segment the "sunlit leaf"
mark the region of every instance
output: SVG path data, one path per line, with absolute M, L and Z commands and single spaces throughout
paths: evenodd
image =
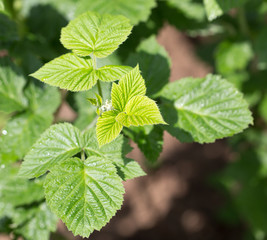
M 125 111 L 118 114 L 116 118 L 117 121 L 123 125 L 127 127 L 132 126 L 139 126 L 157 124 L 165 124 L 164 120 L 163 119 L 155 102 L 147 97 L 145 96 L 136 96 L 132 98 L 131 98 L 125 107 Z
M 187 132 L 193 140 L 201 143 L 208 142 L 213 142 L 217 139 L 227 137 L 242 131 L 250 124 L 252 124 L 253 120 L 247 104 L 243 98 L 242 94 L 231 84 L 218 76 L 213 75 L 209 75 L 205 78 L 188 78 L 168 84 L 161 93 L 161 96 L 166 105 L 173 105 L 173 112 L 169 112 L 175 122 L 171 123 L 173 127 L 181 130 Z M 171 134 L 173 130 L 169 129 Z
M 76 54 L 83 56 L 87 56 L 93 53 L 96 57 L 101 58 L 105 57 L 109 55 L 117 49 L 119 45 L 127 39 L 127 37 L 131 32 L 132 27 L 128 19 L 122 16 L 115 16 L 107 14 L 100 15 L 100 14 L 92 12 L 86 12 L 70 22 L 66 27 L 62 29 L 61 36 L 61 41 L 64 46 L 68 49 L 72 50 Z
M 122 205 L 124 189 L 115 167 L 112 163 L 104 159 L 94 156 L 93 156 L 83 161 L 77 158 L 73 158 L 61 163 L 60 166 L 55 168 L 47 175 L 45 183 L 45 193 L 48 204 L 52 210 L 67 225 L 68 229 L 72 231 L 74 235 L 78 234 L 84 237 L 88 237 L 94 230 L 100 230 L 110 219 Z

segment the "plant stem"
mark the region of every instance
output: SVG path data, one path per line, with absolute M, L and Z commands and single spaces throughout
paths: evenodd
M 101 97 L 102 98 L 103 98 L 101 84 L 100 85 L 100 80 L 97 80 L 97 82 L 98 92 Z M 93 67 L 96 71 L 97 67 L 97 60 L 94 54 L 92 54 L 93 66 Z
M 238 10 L 238 20 L 240 29 L 243 35 L 249 37 L 250 33 L 246 18 L 245 8 L 244 7 L 240 7 Z
M 101 97 L 102 98 L 103 98 L 101 85 L 100 82 L 100 80 L 97 80 L 97 82 L 98 92 Z
M 81 160 L 84 161 L 85 159 L 85 155 L 84 150 L 82 150 L 81 155 Z

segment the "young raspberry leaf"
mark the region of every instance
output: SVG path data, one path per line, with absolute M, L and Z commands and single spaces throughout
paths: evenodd
M 116 118 L 116 121 L 127 127 L 132 126 L 141 126 L 145 125 L 162 124 L 166 124 L 162 117 L 158 108 L 155 102 L 151 99 L 145 96 L 136 96 L 132 98 L 131 98 L 125 107 L 125 111 L 118 114 Z
M 119 79 L 129 71 L 131 67 L 124 66 L 110 65 L 102 67 L 98 69 L 94 69 L 93 60 L 89 57 L 81 58 L 72 53 L 68 53 L 61 56 L 49 62 L 42 67 L 37 71 L 30 75 L 50 85 L 73 91 L 79 91 L 88 90 L 92 88 L 96 83 L 98 79 L 103 81 L 110 82 Z
M 116 121 L 116 117 L 118 114 L 118 112 L 113 110 L 114 111 L 109 111 L 105 112 L 98 118 L 96 130 L 97 138 L 99 145 L 101 146 L 112 141 L 113 140 L 118 137 L 123 127 L 124 126 L 120 123 Z
M 132 26 L 127 18 L 119 15 L 117 16 L 106 14 L 101 15 L 97 13 L 91 12 L 86 12 L 70 22 L 67 26 L 62 29 L 61 36 L 61 41 L 64 46 L 68 49 L 72 50 L 76 54 L 80 56 L 88 56 L 93 53 L 97 58 L 102 58 L 106 57 L 116 50 L 120 44 L 126 40 L 132 29 Z
M 92 105 L 97 106 L 98 106 L 97 101 L 97 99 L 93 98 L 87 98 L 87 99 Z
M 135 68 L 123 76 L 120 80 L 118 84 L 114 83 L 113 83 L 111 92 L 112 104 L 115 110 L 117 110 L 121 112 L 124 111 L 126 105 L 129 100 L 133 97 L 138 95 L 142 96 L 146 94 L 146 91 L 145 82 L 143 78 L 140 73 L 139 67 L 138 64 Z
M 110 142 L 116 138 L 119 134 L 124 126 L 128 127 L 132 125 L 137 126 L 142 125 L 161 124 L 165 124 L 163 119 L 155 102 L 149 98 L 145 96 L 146 91 L 145 82 L 141 75 L 139 69 L 138 64 L 135 68 L 123 76 L 119 83 L 120 84 L 113 83 L 111 92 L 112 104 L 113 111 L 108 110 L 98 119 L 97 128 L 97 138 L 100 146 Z
M 45 194 L 47 202 L 51 209 L 57 216 L 61 218 L 68 228 L 75 235 L 80 235 L 87 238 L 95 230 L 99 230 L 108 223 L 111 218 L 121 207 L 123 200 L 124 189 L 120 178 L 114 165 L 108 160 L 94 156 L 92 156 L 83 161 L 78 158 L 68 159 L 67 161 L 63 162 L 57 167 L 53 168 L 46 178 L 45 183 Z

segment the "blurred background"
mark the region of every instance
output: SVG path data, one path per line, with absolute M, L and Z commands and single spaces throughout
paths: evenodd
M 95 11 L 101 13 L 122 14 L 129 18 L 134 26 L 132 33 L 127 41 L 113 54 L 101 64 L 111 63 L 135 66 L 138 61 L 145 79 L 159 81 L 165 83 L 187 77 L 205 77 L 209 72 L 220 74 L 242 91 L 252 110 L 254 118 L 254 125 L 244 132 L 229 139 L 219 140 L 212 144 L 181 143 L 165 131 L 163 149 L 161 154 L 151 151 L 151 155 L 141 153 L 142 147 L 132 141 L 133 151 L 128 155 L 139 162 L 148 175 L 124 183 L 126 191 L 123 207 L 100 232 L 94 232 L 89 239 L 98 240 L 166 240 L 262 240 L 267 239 L 267 97 L 267 0 L 252 0 L 224 1 L 172 0 L 161 1 L 149 0 L 0 0 L 0 57 L 10 57 L 20 69 L 20 74 L 26 79 L 25 88 L 31 85 L 39 89 L 39 83 L 28 75 L 36 70 L 45 63 L 66 52 L 59 40 L 61 28 L 67 25 L 68 21 L 86 11 Z M 43 131 L 52 123 L 52 119 L 40 130 L 37 121 L 30 122 L 28 116 L 15 112 L 1 111 L 0 116 L 0 127 L 13 133 L 8 138 L 4 129 L 0 138 L 0 160 L 1 168 L 5 169 L 11 164 L 19 162 Z M 55 101 L 54 122 L 65 121 L 73 122 L 78 128 L 83 129 L 90 123 L 95 116 L 94 109 L 84 100 L 89 93 L 68 93 L 61 90 L 60 95 L 54 90 L 49 90 L 51 95 L 58 96 Z M 17 222 L 16 217 L 7 213 L 8 206 L 0 197 L 0 239 L 46 239 L 39 236 L 50 234 L 35 230 L 40 222 L 32 221 L 38 214 L 34 213 L 23 222 Z M 63 223 L 59 222 L 55 233 L 51 233 L 50 240 L 79 239 L 66 229 Z M 35 124 L 39 130 L 25 142 L 18 140 L 32 131 L 28 124 Z M 10 173 L 0 172 L 0 194 L 7 184 L 5 175 Z M 49 96 L 41 86 L 39 96 L 33 102 L 42 103 L 42 96 Z M 146 47 L 147 43 L 155 46 L 153 53 Z M 17 192 L 10 196 L 19 197 Z

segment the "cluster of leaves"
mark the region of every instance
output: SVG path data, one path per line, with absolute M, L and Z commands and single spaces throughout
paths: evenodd
M 223 14 L 236 7 L 241 7 L 248 1 L 227 1 L 207 0 L 203 3 L 197 0 L 178 1 L 174 0 L 156 2 L 155 0 L 108 1 L 44 0 L 22 0 L 0 1 L 0 45 L 6 57 L 0 59 L 0 111 L 8 113 L 10 118 L 3 128 L 0 138 L 0 162 L 3 167 L 3 176 L 11 175 L 0 183 L 0 215 L 4 218 L 0 222 L 0 229 L 3 225 L 5 231 L 24 236 L 27 239 L 48 239 L 49 231 L 55 231 L 56 216 L 61 219 L 75 235 L 88 236 L 95 230 L 100 230 L 121 207 L 124 192 L 122 181 L 144 175 L 143 171 L 136 161 L 125 157 L 131 150 L 128 143 L 129 138 L 135 141 L 150 163 L 156 162 L 162 150 L 164 130 L 183 142 L 192 142 L 207 143 L 242 132 L 253 121 L 246 102 L 238 89 L 244 90 L 243 83 L 248 82 L 247 66 L 253 57 L 252 47 L 246 38 L 239 39 L 234 16 Z M 214 43 L 229 30 L 229 38 L 218 46 L 215 52 L 216 72 L 222 76 L 210 74 L 203 78 L 186 78 L 169 84 L 171 62 L 167 53 L 157 42 L 155 35 L 166 20 L 191 36 L 202 36 L 214 37 Z M 66 100 L 79 115 L 73 124 L 59 123 L 50 126 L 53 120 L 53 115 L 60 103 L 60 96 L 58 90 L 52 86 L 68 90 Z M 255 46 L 260 53 L 257 68 L 265 68 L 265 56 L 261 50 L 264 44 L 264 32 L 262 38 L 257 39 Z M 249 103 L 257 105 L 257 97 L 252 93 L 246 96 Z M 242 31 L 247 34 L 247 28 L 241 15 L 238 19 L 242 27 Z M 2 187 L 14 185 L 14 181 L 21 182 L 21 189 Z M 25 196 L 18 200 L 10 201 L 12 193 Z M 24 159 L 17 177 L 17 162 Z M 59 43 L 59 37 L 63 46 L 72 52 L 67 52 Z M 31 77 L 41 80 L 47 85 L 43 85 Z M 14 62 L 20 66 L 21 70 L 14 66 Z M 234 32 L 238 37 L 230 36 Z M 265 112 L 263 106 L 260 112 Z M 46 203 L 52 211 L 47 209 Z M 207 22 L 218 18 L 213 22 Z

